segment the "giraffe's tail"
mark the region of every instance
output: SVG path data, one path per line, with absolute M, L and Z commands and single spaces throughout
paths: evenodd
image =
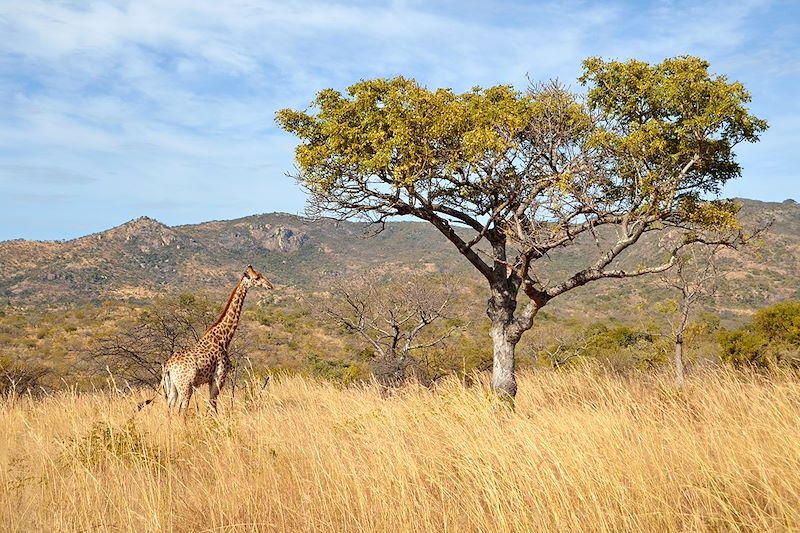
M 170 385 L 169 373 L 162 364 L 162 377 L 160 382 L 153 397 L 141 402 L 137 405 L 137 411 L 141 411 L 144 407 L 150 404 L 155 400 L 158 395 L 158 391 L 163 389 L 166 398 L 168 396 L 168 392 Z

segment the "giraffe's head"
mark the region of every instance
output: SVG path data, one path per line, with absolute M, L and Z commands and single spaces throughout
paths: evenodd
M 243 278 L 247 287 L 260 287 L 268 289 L 273 289 L 273 286 L 269 280 L 259 272 L 255 270 L 252 266 L 249 265 L 244 273 Z

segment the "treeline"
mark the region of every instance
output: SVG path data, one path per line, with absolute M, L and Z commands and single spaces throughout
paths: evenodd
M 307 297 L 266 300 L 247 307 L 231 351 L 238 369 L 234 379 L 278 372 L 304 374 L 344 384 L 374 379 L 390 387 L 411 379 L 427 385 L 454 374 L 464 381 L 491 368 L 491 346 L 488 327 L 471 302 L 470 291 L 444 290 L 453 280 L 402 280 L 383 282 L 382 287 L 347 284 L 348 290 L 336 289 Z M 221 309 L 207 296 L 184 293 L 139 304 L 108 303 L 98 306 L 88 305 L 62 312 L 6 309 L 0 315 L 0 393 L 36 391 L 73 386 L 84 389 L 109 386 L 112 377 L 116 386 L 155 386 L 159 381 L 161 365 L 172 352 L 194 344 Z M 519 367 L 549 367 L 555 369 L 578 365 L 599 365 L 616 372 L 645 372 L 670 366 L 674 343 L 669 324 L 669 306 L 661 306 L 659 312 L 644 307 L 626 321 L 594 320 L 542 314 L 533 334 L 520 344 Z M 716 364 L 769 369 L 800 366 L 800 301 L 786 301 L 756 311 L 751 320 L 736 328 L 724 328 L 717 313 L 703 310 L 691 319 L 684 335 L 687 365 Z M 387 325 L 396 335 L 385 336 L 380 326 Z

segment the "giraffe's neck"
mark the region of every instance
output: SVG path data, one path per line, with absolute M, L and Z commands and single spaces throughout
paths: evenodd
M 242 309 L 247 292 L 247 287 L 244 282 L 244 277 L 233 290 L 227 305 L 218 319 L 209 329 L 205 335 L 213 335 L 219 339 L 223 347 L 227 350 L 238 325 Z

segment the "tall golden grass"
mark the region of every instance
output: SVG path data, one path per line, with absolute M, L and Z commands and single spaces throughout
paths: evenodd
M 373 387 L 344 388 L 300 377 L 282 377 L 262 390 L 239 388 L 232 402 L 229 390 L 218 417 L 190 415 L 187 422 L 166 419 L 163 399 L 134 415 L 138 395 L 57 393 L 43 399 L 12 398 L 0 405 L 0 529 L 4 531 L 775 531 L 800 529 L 800 385 L 795 375 L 758 375 L 719 370 L 697 372 L 681 393 L 675 390 L 667 375 L 620 377 L 592 369 L 522 374 L 515 412 L 493 406 L 483 385 L 465 387 L 454 380 L 431 390 L 410 386 L 386 397 Z

